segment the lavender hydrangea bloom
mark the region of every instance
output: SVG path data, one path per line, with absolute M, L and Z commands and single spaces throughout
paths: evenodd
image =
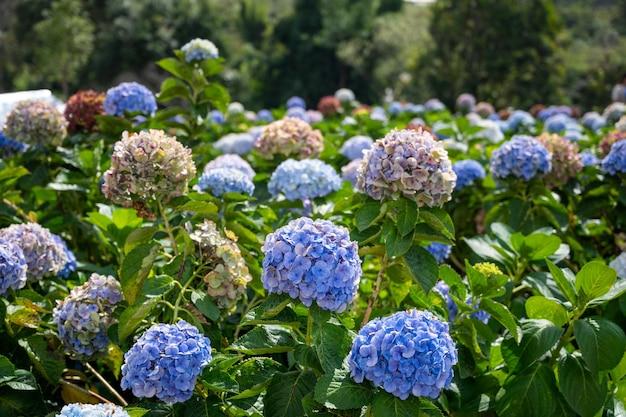
M 67 122 L 62 113 L 49 103 L 41 100 L 25 100 L 17 103 L 7 116 L 3 130 L 4 134 L 8 137 L 16 141 L 37 147 L 56 146 L 60 145 L 65 137 L 67 132 L 66 128 Z
M 580 153 L 580 158 L 582 163 L 584 167 L 595 166 L 599 164 L 600 162 L 598 158 L 590 151 L 587 150 Z
M 24 287 L 27 280 L 27 264 L 22 250 L 18 245 L 4 239 L 0 239 L 0 295 L 5 295 L 8 291 L 10 289 L 16 290 Z
M 223 113 L 221 111 L 217 110 L 212 110 L 208 115 L 208 119 L 212 122 L 216 124 L 222 124 L 225 122 L 225 118 Z
M 121 407 L 114 404 L 86 404 L 75 403 L 64 406 L 61 410 L 55 417 L 129 417 L 129 414 Z
M 296 108 L 306 109 L 306 104 L 304 100 L 300 97 L 296 96 L 292 96 L 287 100 L 286 105 L 287 109 Z
M 456 177 L 446 151 L 441 143 L 436 141 L 428 131 L 419 128 L 415 130 L 406 130 L 392 131 L 383 138 L 376 141 L 371 149 L 366 151 L 359 171 L 357 187 L 374 199 L 379 200 L 387 198 L 395 199 L 403 195 L 408 198 L 415 200 L 419 206 L 438 207 L 449 201 L 456 182 Z
M 426 247 L 427 251 L 431 253 L 438 263 L 442 263 L 446 261 L 450 255 L 452 249 L 450 245 L 442 244 L 444 243 L 433 242 Z
M 464 114 L 472 112 L 476 106 L 476 101 L 475 97 L 471 94 L 467 93 L 462 93 L 464 94 L 459 95 L 456 101 L 456 106 L 457 110 Z
M 136 82 L 126 82 L 111 88 L 107 91 L 106 97 L 103 105 L 106 114 L 117 116 L 122 116 L 126 113 L 133 112 L 139 112 L 151 115 L 156 111 L 157 107 L 156 99 L 153 93 L 146 87 Z
M 205 165 L 203 172 L 206 173 L 213 169 L 222 168 L 230 168 L 238 170 L 242 172 L 247 177 L 252 180 L 256 174 L 255 172 L 249 163 L 238 155 L 236 154 L 225 154 L 219 156 Z
M 198 187 L 203 191 L 208 191 L 214 196 L 219 197 L 226 193 L 232 192 L 237 193 L 252 195 L 254 191 L 254 185 L 250 178 L 240 170 L 232 168 L 215 168 L 203 173 L 198 182 Z
M 409 310 L 396 313 L 390 316 L 370 321 L 359 332 L 353 343 L 348 362 L 352 378 L 358 383 L 368 380 L 374 385 L 403 400 L 411 395 L 436 399 L 443 389 L 449 387 L 453 378 L 453 365 L 459 362 L 456 347 L 450 335 L 447 323 L 441 321 L 428 311 Z
M 428 100 L 424 103 L 425 110 L 429 112 L 434 112 L 441 111 L 445 110 L 445 106 L 439 99 L 433 98 Z
M 218 150 L 226 154 L 233 154 L 244 155 L 251 151 L 254 146 L 255 140 L 254 136 L 249 133 L 233 133 L 223 136 L 212 145 Z
M 59 274 L 68 261 L 64 248 L 58 244 L 53 235 L 49 230 L 34 223 L 26 224 L 15 224 L 0 230 L 0 238 L 12 242 L 20 247 L 23 253 L 27 266 L 27 275 L 29 280 L 39 280 L 46 276 L 55 276 Z
M 162 130 L 150 130 L 137 133 L 124 132 L 122 139 L 115 144 L 111 160 L 111 168 L 105 172 L 102 191 L 106 198 L 117 204 L 129 207 L 134 201 L 143 203 L 157 200 L 166 202 L 173 198 L 184 194 L 187 190 L 188 182 L 196 175 L 196 169 L 191 156 L 191 150 L 187 148 L 177 141 L 175 137 L 168 136 Z
M 211 359 L 211 349 L 210 340 L 199 332 L 197 328 L 180 319 L 176 324 L 156 324 L 152 326 L 141 336 L 124 356 L 124 363 L 121 368 L 122 372 L 121 387 L 126 390 L 130 388 L 135 396 L 141 398 L 147 398 L 156 397 L 160 400 L 170 404 L 187 401 L 192 396 L 194 387 L 198 376 Z
M 459 191 L 478 180 L 483 179 L 486 174 L 484 169 L 481 164 L 473 160 L 463 160 L 455 163 L 452 167 L 457 177 L 457 183 L 456 181 L 455 191 Z
M 583 115 L 582 124 L 589 129 L 596 131 L 600 129 L 606 125 L 606 119 L 597 112 L 588 112 Z
M 539 175 L 548 173 L 551 169 L 551 155 L 545 147 L 537 140 L 529 136 L 517 135 L 493 152 L 490 162 L 490 168 L 494 177 L 501 178 L 513 177 L 522 178 L 527 181 Z
M 522 127 L 529 127 L 535 125 L 535 120 L 531 114 L 525 111 L 521 110 L 514 110 L 506 121 L 506 131 L 515 131 Z
M 0 157 L 6 158 L 25 151 L 28 147 L 24 143 L 11 139 L 6 136 L 0 131 Z
M 341 179 L 335 171 L 333 167 L 317 159 L 308 159 L 300 161 L 290 159 L 281 163 L 276 169 L 272 175 L 268 184 L 268 191 L 275 196 L 282 194 L 289 200 L 306 200 L 324 196 L 341 188 Z
M 293 118 L 301 120 L 308 123 L 310 122 L 307 112 L 304 108 L 298 107 L 292 107 L 287 110 L 287 111 L 285 115 L 286 118 Z
M 306 113 L 306 117 L 309 123 L 312 124 L 321 122 L 324 118 L 323 114 L 320 112 L 316 110 L 307 110 Z
M 292 221 L 267 236 L 262 249 L 264 254 L 262 280 L 264 288 L 270 293 L 287 294 L 292 298 L 298 298 L 308 307 L 314 302 L 322 309 L 338 312 L 344 311 L 355 297 L 362 272 L 357 243 L 351 240 L 347 229 L 325 220 L 314 220 L 303 217 Z
M 340 153 L 344 156 L 350 160 L 360 159 L 363 158 L 363 152 L 371 148 L 373 144 L 373 140 L 368 136 L 358 135 L 352 137 L 345 142 L 340 149 Z
M 219 53 L 217 47 L 211 41 L 204 39 L 196 38 L 186 43 L 181 49 L 184 54 L 186 62 L 191 62 L 202 61 L 208 59 L 213 59 L 218 57 Z
M 602 170 L 607 173 L 611 175 L 623 174 L 626 173 L 626 140 L 622 140 L 613 144 L 609 153 L 602 161 Z
M 112 312 L 115 306 L 123 298 L 119 282 L 111 276 L 105 276 L 94 273 L 85 284 L 74 288 L 64 300 L 58 301 L 53 313 L 53 321 L 57 326 L 58 334 L 65 348 L 66 352 L 75 357 L 87 359 L 98 353 L 103 352 L 107 348 L 109 341 L 107 334 L 108 329 L 113 322 Z
M 358 171 L 361 164 L 361 159 L 356 159 L 341 168 L 342 180 L 347 181 L 351 183 L 353 187 L 356 187 L 358 176 Z
M 264 109 L 257 111 L 257 120 L 264 122 L 271 122 L 275 119 L 274 118 L 270 110 Z
M 77 262 L 76 258 L 74 254 L 68 247 L 66 243 L 60 236 L 53 234 L 53 238 L 56 243 L 61 247 L 62 247 L 64 251 L 67 258 L 67 261 L 60 272 L 58 274 L 59 277 L 64 278 L 68 278 L 70 274 L 76 270 L 77 266 Z

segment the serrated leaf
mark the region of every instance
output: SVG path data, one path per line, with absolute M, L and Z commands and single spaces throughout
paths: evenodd
M 583 292 L 587 296 L 587 300 L 602 296 L 609 291 L 616 279 L 616 272 L 601 261 L 593 261 L 584 265 L 576 275 L 576 289 Z
M 555 384 L 553 371 L 543 364 L 539 364 L 522 374 L 513 376 L 502 387 L 496 399 L 495 406 L 495 411 L 498 416 L 515 417 L 553 417 L 554 413 L 557 408 L 557 402 L 554 395 L 552 394 L 555 390 Z
M 573 283 L 569 280 L 561 269 L 557 267 L 554 263 L 549 260 L 545 260 L 548 266 L 552 277 L 567 300 L 571 302 L 574 306 L 577 301 L 577 296 L 575 287 Z
M 264 417 L 304 417 L 304 413 L 303 398 L 313 390 L 316 382 L 315 375 L 310 371 L 294 371 L 285 373 L 276 373 L 272 379 L 267 389 L 264 399 Z
M 577 356 L 567 354 L 559 360 L 558 370 L 559 374 L 559 388 L 570 407 L 582 417 L 594 417 L 604 404 L 606 396 L 606 384 L 602 384 L 585 368 L 581 359 Z
M 404 259 L 412 276 L 425 292 L 429 292 L 434 287 L 437 282 L 439 270 L 437 262 L 433 256 L 425 249 L 420 246 L 414 245 L 404 254 Z
M 193 304 L 197 307 L 200 312 L 208 318 L 213 321 L 217 321 L 220 317 L 220 313 L 219 309 L 211 299 L 207 293 L 197 290 L 193 290 L 191 296 L 191 300 Z
M 522 370 L 532 365 L 555 346 L 563 331 L 548 320 L 522 320 L 522 329 L 523 335 L 521 340 L 518 345 L 511 339 L 505 339 L 501 346 L 502 355 L 511 370 Z M 480 307 L 484 307 L 482 303 Z
M 273 325 L 259 325 L 231 344 L 230 349 L 250 355 L 259 355 L 273 353 L 287 352 L 292 350 L 295 346 L 295 342 L 290 332 L 281 326 Z
M 483 298 L 480 303 L 480 307 L 491 315 L 496 320 L 502 324 L 509 332 L 512 335 L 514 342 L 519 343 L 522 338 L 522 331 L 518 325 L 514 315 L 503 305 L 493 300 L 487 298 Z
M 357 384 L 352 378 L 348 370 L 344 368 L 339 368 L 330 373 L 323 376 L 319 379 L 315 387 L 315 400 L 327 407 L 333 409 L 343 410 L 352 409 L 357 409 L 367 405 L 372 395 L 371 389 L 366 384 Z
M 558 302 L 541 296 L 532 296 L 526 300 L 525 308 L 528 318 L 533 319 L 545 319 L 550 321 L 558 327 L 562 326 L 569 321 L 567 310 Z
M 606 370 L 610 370 L 616 367 L 622 358 L 626 349 L 626 336 L 620 326 L 606 319 L 599 317 L 589 317 L 574 321 L 574 334 L 581 351 L 583 358 L 592 372 L 596 372 Z

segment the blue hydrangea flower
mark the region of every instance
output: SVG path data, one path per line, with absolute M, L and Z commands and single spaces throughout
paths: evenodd
M 16 290 L 24 287 L 27 280 L 27 264 L 22 249 L 16 244 L 10 241 L 4 239 L 0 239 L 0 295 L 5 295 L 10 288 Z
M 269 122 L 267 123 L 274 121 L 274 118 L 271 111 L 266 109 L 262 109 L 257 112 L 257 120 L 264 122 Z
M 564 131 L 568 129 L 572 130 L 575 129 L 578 125 L 576 121 L 570 117 L 562 113 L 558 113 L 546 119 L 544 125 L 544 130 L 550 133 L 559 133 Z
M 443 389 L 451 385 L 454 373 L 452 368 L 458 361 L 456 346 L 450 335 L 448 324 L 441 321 L 431 313 L 427 311 L 410 310 L 398 312 L 390 316 L 370 321 L 359 332 L 353 343 L 348 362 L 352 378 L 358 383 L 368 380 L 374 385 L 403 400 L 412 395 L 420 397 L 437 398 Z
M 233 133 L 223 136 L 212 145 L 218 150 L 225 154 L 233 154 L 244 155 L 251 151 L 255 143 L 255 139 L 253 135 L 249 133 Z
M 61 410 L 55 417 L 129 417 L 129 414 L 121 407 L 114 404 L 86 404 L 75 403 L 64 406 Z
M 399 114 L 404 110 L 404 106 L 400 102 L 396 101 L 392 101 L 394 102 L 391 102 L 388 108 L 389 115 L 396 116 Z
M 582 121 L 582 125 L 593 131 L 596 131 L 606 126 L 606 120 L 603 116 L 596 112 L 588 112 L 583 115 Z
M 204 39 L 196 38 L 186 43 L 181 49 L 185 56 L 185 60 L 188 62 L 202 61 L 208 59 L 213 59 L 219 56 L 218 48 L 211 41 Z
M 75 357 L 82 358 L 89 358 L 98 353 L 105 351 L 109 343 L 107 332 L 113 321 L 112 313 L 115 305 L 123 299 L 120 283 L 111 276 L 105 276 L 94 273 L 85 284 L 74 288 L 64 300 L 58 301 L 53 313 L 53 321 L 57 326 L 58 334 L 65 348 L 66 352 Z
M 206 173 L 211 170 L 219 168 L 230 168 L 238 170 L 245 174 L 248 178 L 252 180 L 256 174 L 255 172 L 249 163 L 238 155 L 236 154 L 225 154 L 219 156 L 205 165 L 203 172 Z
M 378 106 L 374 106 L 376 107 L 373 107 L 370 113 L 370 119 L 373 120 L 379 121 L 384 123 L 388 121 L 388 118 L 383 108 Z
M 602 161 L 602 170 L 607 173 L 611 175 L 615 175 L 621 173 L 626 173 L 626 140 L 622 140 L 624 141 L 619 141 L 613 144 L 609 153 Z
M 493 152 L 490 162 L 490 168 L 493 175 L 498 178 L 514 177 L 521 178 L 527 181 L 538 175 L 545 174 L 551 170 L 551 155 L 545 147 L 537 140 L 529 136 L 517 135 Z
M 580 155 L 581 161 L 584 167 L 593 166 L 599 165 L 600 161 L 599 160 L 591 151 L 587 150 L 580 153 Z
M 438 281 L 433 290 L 439 293 L 444 298 L 448 312 L 448 318 L 450 322 L 454 321 L 458 314 L 458 307 L 452 298 L 449 293 L 450 288 L 444 281 Z M 472 302 L 471 296 L 466 297 L 466 304 L 475 310 L 470 315 L 470 317 L 487 324 L 490 318 L 490 314 L 483 310 L 478 310 L 479 302 Z
M 0 157 L 9 157 L 19 153 L 23 152 L 27 149 L 27 145 L 21 142 L 11 139 L 7 137 L 0 131 Z
M 309 117 L 306 110 L 304 108 L 298 107 L 292 107 L 287 110 L 285 117 L 294 118 L 304 121 L 308 123 L 310 122 Z
M 308 110 L 306 111 L 306 115 L 308 122 L 308 123 L 313 124 L 321 122 L 324 118 L 323 114 L 319 111 L 315 110 Z
M 282 194 L 289 200 L 306 200 L 324 196 L 341 188 L 341 180 L 333 167 L 317 159 L 306 159 L 300 161 L 289 159 L 280 164 L 273 173 L 268 184 L 268 189 L 271 194 L 275 196 Z
M 509 117 L 505 122 L 503 126 L 505 131 L 516 131 L 520 128 L 527 128 L 532 126 L 535 124 L 535 120 L 531 114 L 525 111 L 521 110 L 516 110 L 511 113 Z
M 355 159 L 346 165 L 342 167 L 341 171 L 342 175 L 342 180 L 347 181 L 351 183 L 353 187 L 356 187 L 358 179 L 358 170 L 362 163 L 361 159 Z
M 196 381 L 198 376 L 211 359 L 211 349 L 210 340 L 199 332 L 197 328 L 180 319 L 176 324 L 156 324 L 152 326 L 141 336 L 124 356 L 124 362 L 122 366 L 122 377 L 120 385 L 124 390 L 131 389 L 135 397 L 144 398 L 155 397 L 169 404 L 183 402 L 191 398 Z
M 373 144 L 373 140 L 368 136 L 358 135 L 352 137 L 345 142 L 340 149 L 340 153 L 344 156 L 350 160 L 360 159 L 363 158 L 363 152 L 371 148 Z
M 455 191 L 459 191 L 469 185 L 470 185 L 476 181 L 484 178 L 486 174 L 484 169 L 481 164 L 473 160 L 463 160 L 455 163 L 452 167 L 457 176 L 457 180 L 455 188 Z
M 306 109 L 306 104 L 303 98 L 296 96 L 292 96 L 287 100 L 286 105 L 287 109 L 296 108 Z
M 545 121 L 551 117 L 557 115 L 564 115 L 570 117 L 572 116 L 572 109 L 567 106 L 549 106 L 540 110 L 537 114 L 537 116 L 540 120 Z
M 438 263 L 442 263 L 446 261 L 450 255 L 452 249 L 450 245 L 443 244 L 443 243 L 434 242 L 430 244 L 425 248 L 434 256 Z
M 270 293 L 287 294 L 292 298 L 299 299 L 308 307 L 314 302 L 322 309 L 338 312 L 344 311 L 355 297 L 362 272 L 357 243 L 350 240 L 349 230 L 326 220 L 314 220 L 303 217 L 292 221 L 267 236 L 262 249 L 264 254 L 262 280 L 264 288 Z
M 53 234 L 53 238 L 58 245 L 62 247 L 64 251 L 67 258 L 67 261 L 60 272 L 58 274 L 59 277 L 64 278 L 68 278 L 71 273 L 77 269 L 77 260 L 74 254 L 68 247 L 66 243 L 60 236 Z
M 237 169 L 233 168 L 215 168 L 203 173 L 198 182 L 198 187 L 203 191 L 207 191 L 217 197 L 221 196 L 225 193 L 231 192 L 252 195 L 255 187 L 249 176 Z
M 220 125 L 224 123 L 225 121 L 225 117 L 223 113 L 221 111 L 217 110 L 211 110 L 208 115 L 208 119 L 212 122 Z
M 429 112 L 434 112 L 441 111 L 445 110 L 445 106 L 439 99 L 433 98 L 428 100 L 424 103 L 425 110 Z
M 106 97 L 103 105 L 106 114 L 117 116 L 122 116 L 126 113 L 131 112 L 139 112 L 151 115 L 156 111 L 157 107 L 156 99 L 153 93 L 146 87 L 136 82 L 126 82 L 111 88 L 107 91 Z
M 19 246 L 22 251 L 28 267 L 27 272 L 28 279 L 33 280 L 39 280 L 46 276 L 57 276 L 67 263 L 68 259 L 64 249 L 54 238 L 52 233 L 47 229 L 35 223 L 29 223 L 27 224 L 15 224 L 0 230 L 0 238 L 11 242 Z

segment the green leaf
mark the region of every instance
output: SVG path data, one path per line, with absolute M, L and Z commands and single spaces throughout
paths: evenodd
M 124 410 L 128 413 L 129 417 L 142 417 L 147 414 L 149 410 L 137 407 L 129 407 Z
M 175 76 L 179 78 L 189 82 L 192 78 L 192 69 L 186 65 L 182 62 L 174 58 L 167 58 L 159 60 L 155 63 L 166 71 Z
M 355 214 L 355 225 L 359 231 L 363 231 L 369 227 L 378 219 L 381 214 L 381 204 L 377 202 L 368 202 L 358 209 Z
M 438 208 L 422 208 L 419 213 L 419 219 L 427 224 L 442 235 L 448 239 L 454 239 L 454 225 L 449 215 L 445 210 Z
M 577 297 L 576 290 L 573 283 L 569 280 L 563 271 L 559 268 L 552 262 L 546 258 L 546 262 L 549 268 L 552 277 L 567 300 L 571 302 L 575 306 L 577 302 Z
M 137 327 L 141 324 L 142 320 L 148 316 L 153 308 L 158 302 L 158 298 L 150 298 L 144 302 L 131 306 L 130 306 L 123 311 L 119 318 L 118 329 L 118 337 L 120 341 L 124 341 L 127 337 L 131 335 Z
M 227 371 L 214 367 L 206 367 L 203 371 L 200 379 L 203 385 L 209 390 L 216 393 L 229 392 L 238 392 L 239 386 L 236 380 Z
M 343 360 L 348 354 L 351 348 L 353 339 L 353 334 L 342 326 L 330 323 L 324 323 L 320 326 L 315 326 L 313 334 L 314 340 L 314 346 L 318 356 L 321 365 L 326 373 L 332 373 L 334 369 L 341 368 Z
M 59 350 L 50 350 L 48 343 L 44 337 L 40 335 L 35 335 L 24 339 L 20 339 L 18 343 L 27 353 L 35 368 L 50 384 L 56 387 L 65 367 L 65 363 L 63 355 Z
M 0 355 L 0 383 L 7 378 L 9 378 L 13 377 L 16 368 L 15 367 L 7 357 L 3 355 Z
M 588 307 L 592 307 L 604 304 L 610 301 L 620 297 L 626 293 L 626 279 L 619 279 L 610 289 L 610 290 L 601 296 L 593 299 L 587 304 Z
M 578 413 L 581 417 L 594 417 L 601 409 L 605 401 L 607 392 L 605 383 L 600 384 L 585 367 L 579 356 L 568 354 L 561 358 L 558 365 L 559 381 L 559 389 L 572 409 Z
M 620 326 L 606 319 L 599 317 L 590 317 L 574 321 L 574 334 L 581 351 L 583 358 L 592 372 L 614 369 L 619 363 L 626 349 L 626 336 Z
M 154 261 L 158 253 L 160 246 L 157 242 L 142 244 L 130 251 L 123 261 L 120 270 L 120 278 L 122 289 L 126 300 L 131 306 L 135 302 L 139 293 L 143 286 L 143 282 L 150 272 Z
M 267 389 L 264 399 L 264 417 L 302 417 L 305 415 L 302 401 L 305 395 L 313 391 L 316 382 L 315 375 L 310 371 L 294 371 L 285 373 L 276 373 L 272 379 Z
M 558 341 L 563 331 L 547 320 L 522 320 L 522 327 L 523 337 L 519 344 L 515 344 L 513 340 L 508 338 L 503 341 L 501 348 L 503 357 L 511 370 L 522 370 L 530 366 L 550 350 Z
M 406 235 L 413 230 L 417 221 L 418 215 L 418 208 L 416 202 L 405 198 L 402 198 L 396 201 L 395 210 L 398 210 L 396 225 L 398 229 L 402 235 Z
M 437 262 L 433 256 L 425 249 L 417 245 L 413 245 L 404 255 L 404 259 L 413 277 L 425 292 L 429 292 L 436 284 L 438 277 L 439 270 Z
M 419 415 L 420 403 L 419 397 L 409 396 L 406 400 L 402 400 L 384 391 L 380 390 L 374 396 L 371 406 L 371 413 L 372 417 L 415 417 Z
M 237 365 L 231 372 L 236 378 L 240 389 L 240 393 L 234 396 L 229 398 L 229 400 L 235 400 L 249 398 L 257 396 L 264 391 L 266 387 L 270 382 L 274 374 L 285 371 L 283 365 L 269 358 L 261 357 L 256 357 L 244 361 Z
M 509 311 L 507 307 L 491 299 L 483 298 L 480 302 L 480 307 L 487 312 L 507 329 L 516 343 L 519 343 L 522 338 L 522 331 L 518 325 L 514 315 Z
M 616 280 L 616 271 L 607 266 L 601 261 L 592 261 L 583 266 L 576 276 L 576 289 L 583 292 L 587 297 L 588 300 L 604 295 L 609 290 Z
M 287 352 L 293 350 L 295 342 L 290 332 L 281 326 L 275 325 L 259 325 L 234 342 L 230 347 L 230 349 L 250 355 L 259 355 L 273 353 Z
M 567 311 L 559 302 L 540 296 L 532 296 L 526 300 L 525 308 L 528 318 L 533 319 L 545 319 L 550 321 L 558 327 L 562 326 L 568 322 L 568 315 Z
M 527 255 L 529 259 L 535 261 L 544 259 L 556 252 L 561 244 L 561 240 L 557 236 L 544 234 L 545 233 L 534 233 L 525 237 L 523 241 L 521 250 L 522 254 Z
M 128 235 L 124 244 L 124 251 L 126 255 L 133 249 L 139 245 L 144 244 L 150 241 L 154 235 L 158 230 L 156 227 L 142 227 L 134 230 Z
M 199 309 L 202 314 L 208 318 L 213 321 L 217 321 L 220 316 L 220 312 L 218 308 L 207 293 L 197 290 L 193 290 L 191 297 L 192 303 Z
M 507 381 L 502 387 L 496 398 L 495 407 L 495 411 L 498 416 L 515 417 L 553 417 L 557 407 L 557 402 L 554 394 L 555 388 L 554 376 L 552 370 L 543 364 L 539 364 L 522 374 L 511 377 Z
M 319 379 L 315 387 L 315 400 L 327 407 L 333 409 L 343 410 L 360 408 L 368 404 L 372 394 L 371 389 L 365 384 L 359 384 L 355 383 L 347 369 L 343 368 L 339 368 Z
M 387 237 L 385 243 L 387 255 L 392 258 L 404 255 L 410 248 L 413 242 L 414 231 L 411 231 L 408 235 L 402 236 L 400 232 L 397 228 L 393 228 Z

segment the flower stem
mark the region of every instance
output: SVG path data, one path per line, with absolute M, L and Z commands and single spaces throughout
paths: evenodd
M 163 220 L 166 231 L 171 241 L 171 244 L 173 249 L 176 256 L 179 254 L 178 249 L 174 235 L 166 213 L 164 208 L 160 200 L 157 200 L 157 203 L 159 211 Z
M 372 293 L 368 301 L 368 304 L 362 321 L 361 326 L 362 327 L 369 321 L 373 308 L 377 300 L 382 284 L 382 280 L 387 266 L 388 260 L 386 253 L 382 259 L 380 269 L 378 273 L 374 288 Z
M 111 386 L 101 374 L 94 369 L 92 365 L 87 362 L 85 362 L 86 367 L 93 373 L 96 377 L 120 402 L 124 407 L 128 406 L 128 404 L 126 400 Z
M 307 323 L 306 336 L 305 341 L 308 346 L 312 346 L 312 339 L 313 321 L 313 317 L 309 308 L 307 319 Z

